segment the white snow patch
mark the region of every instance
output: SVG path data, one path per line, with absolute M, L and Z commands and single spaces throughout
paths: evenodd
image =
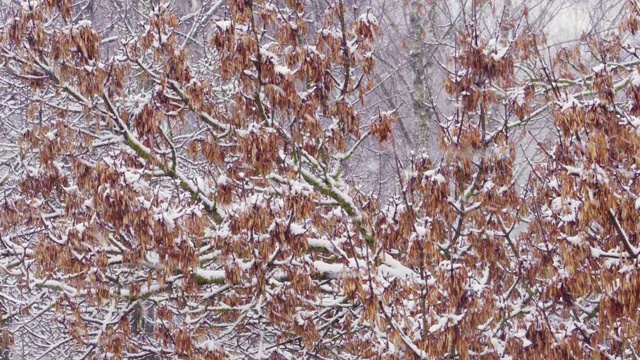
M 435 333 L 445 328 L 446 324 L 447 323 L 449 319 L 446 317 L 441 317 L 436 324 L 432 325 L 428 330 L 431 334 Z
M 573 175 L 582 176 L 583 170 L 583 168 L 581 167 L 576 167 L 565 165 L 562 166 L 567 170 L 567 171 L 569 175 Z
M 304 234 L 306 231 L 306 229 L 301 225 L 295 223 L 291 223 L 290 226 L 290 231 L 293 236 Z
M 207 270 L 199 268 L 194 271 L 196 275 L 206 280 L 211 282 L 225 279 L 225 271 L 223 270 Z
M 359 16 L 358 21 L 365 23 L 367 25 L 373 25 L 377 26 L 378 25 L 378 21 L 376 17 L 368 11 L 366 13 L 362 14 Z
M 291 75 L 293 74 L 293 71 L 287 67 L 282 65 L 275 65 L 274 70 L 277 74 L 284 76 Z
M 338 279 L 345 269 L 345 266 L 342 264 L 335 264 L 337 263 L 332 264 L 321 261 L 314 261 L 314 266 L 317 271 L 325 276 L 325 277 L 333 279 Z
M 579 246 L 582 242 L 582 239 L 580 235 L 578 235 L 574 236 L 566 237 L 566 240 L 571 244 L 575 246 Z
M 514 337 L 522 341 L 523 347 L 524 348 L 526 348 L 533 344 L 532 343 L 532 342 L 527 339 L 526 336 L 526 330 L 524 329 L 519 329 L 514 335 Z
M 579 101 L 572 95 L 571 96 L 570 94 L 568 99 L 565 103 L 561 104 L 561 111 L 563 112 L 570 109 L 579 108 L 581 105 Z
M 634 86 L 640 86 L 640 73 L 636 70 L 634 70 L 631 77 L 631 84 Z
M 433 169 L 435 170 L 431 170 L 425 171 L 424 175 L 430 179 L 431 181 L 439 183 L 445 183 L 446 180 L 445 180 L 444 176 L 440 173 L 439 173 L 438 169 Z
M 160 258 L 158 253 L 154 251 L 151 250 L 146 252 L 146 260 L 150 263 L 154 265 L 158 264 L 160 262 Z

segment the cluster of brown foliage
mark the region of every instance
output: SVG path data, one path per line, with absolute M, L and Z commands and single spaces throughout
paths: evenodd
M 0 33 L 0 118 L 3 176 L 0 180 L 0 325 L 4 350 L 24 358 L 183 358 L 187 359 L 374 358 L 625 358 L 637 356 L 640 292 L 636 212 L 640 209 L 637 154 L 640 143 L 640 58 L 634 43 L 640 17 L 638 5 L 632 0 L 616 33 L 584 37 L 578 48 L 542 56 L 544 37 L 528 24 L 527 9 L 502 20 L 492 38 L 481 31 L 476 9 L 493 3 L 476 0 L 459 30 L 444 86 L 454 106 L 450 116 L 436 110 L 443 156 L 437 161 L 419 153 L 395 162 L 398 196 L 383 201 L 358 189 L 343 173 L 352 155 L 368 140 L 394 145 L 395 113 L 368 104 L 368 94 L 376 90 L 374 43 L 381 30 L 372 9 L 349 0 L 328 0 L 322 9 L 311 1 L 212 0 L 190 13 L 177 3 L 139 2 L 112 5 L 135 13 L 136 19 L 81 21 L 83 10 L 69 0 L 35 0 L 1 10 L 9 20 Z M 527 125 L 545 121 L 549 129 L 536 154 L 523 154 L 516 145 L 532 136 Z

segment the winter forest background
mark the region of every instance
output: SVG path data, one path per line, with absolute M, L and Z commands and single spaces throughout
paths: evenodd
M 638 213 L 640 209 L 640 3 L 635 0 L 48 0 L 0 1 L 0 358 L 10 359 L 637 359 L 640 345 L 640 249 Z

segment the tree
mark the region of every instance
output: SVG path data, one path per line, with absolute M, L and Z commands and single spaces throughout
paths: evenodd
M 393 79 L 377 74 L 378 40 L 383 35 L 375 1 L 369 8 L 356 1 L 331 0 L 324 3 L 283 0 L 81 2 L 48 0 L 13 3 L 0 10 L 7 21 L 0 34 L 0 230 L 0 299 L 2 346 L 12 358 L 342 358 L 498 358 L 543 356 L 553 359 L 634 356 L 637 341 L 637 239 L 634 219 L 640 193 L 636 180 L 638 60 L 634 45 L 640 14 L 636 3 L 629 3 L 608 31 L 587 33 L 576 47 L 551 51 L 528 6 L 479 0 L 459 4 L 459 21 L 441 39 L 452 39 L 449 56 L 429 57 L 416 41 L 410 47 L 419 58 L 410 69 L 425 91 L 414 96 L 412 107 L 439 128 L 440 158 L 417 151 L 401 154 L 393 133 L 396 122 L 407 143 L 410 137 L 393 96 Z M 373 191 L 350 173 L 366 147 L 394 150 L 386 190 Z M 422 10 L 433 27 L 437 4 L 407 3 L 412 40 L 418 41 Z M 424 83 L 437 69 L 443 70 L 443 86 L 448 102 L 435 100 Z M 525 140 L 536 145 L 535 153 L 520 146 Z M 533 134 L 534 125 L 546 130 Z
M 371 122 L 356 110 L 369 84 L 368 75 L 373 67 L 371 48 L 377 21 L 368 9 L 349 8 L 341 1 L 332 2 L 319 17 L 321 31 L 308 34 L 308 15 L 300 2 L 288 1 L 279 8 L 265 2 L 207 3 L 194 13 L 177 13 L 181 8 L 155 2 L 136 2 L 127 10 L 138 14 L 132 19 L 103 24 L 109 37 L 102 39 L 93 23 L 76 17 L 70 1 L 28 2 L 10 10 L 13 16 L 2 34 L 2 61 L 12 86 L 25 86 L 23 107 L 15 107 L 25 123 L 11 135 L 18 141 L 16 168 L 9 178 L 3 202 L 4 258 L 7 282 L 21 294 L 6 301 L 8 317 L 16 320 L 7 333 L 10 341 L 34 339 L 26 357 L 59 356 L 71 352 L 88 356 L 147 357 L 151 356 L 208 357 L 256 357 L 273 352 L 331 356 L 344 343 L 344 353 L 374 352 L 364 346 L 372 331 L 356 321 L 361 311 L 344 305 L 354 301 L 357 280 L 347 281 L 349 296 L 345 296 L 339 269 L 367 261 L 360 249 L 375 249 L 372 231 L 373 219 L 361 213 L 362 200 L 346 188 L 341 177 L 341 165 L 369 134 L 385 140 L 390 136 L 393 114 L 372 111 Z M 22 326 L 33 319 L 43 319 L 43 326 Z M 341 245 L 337 234 L 348 234 L 349 245 Z M 204 44 L 196 35 L 207 32 Z M 150 320 L 154 331 L 139 331 L 148 326 Z M 113 2 L 115 11 L 125 5 Z M 120 16 L 105 10 L 104 16 Z

